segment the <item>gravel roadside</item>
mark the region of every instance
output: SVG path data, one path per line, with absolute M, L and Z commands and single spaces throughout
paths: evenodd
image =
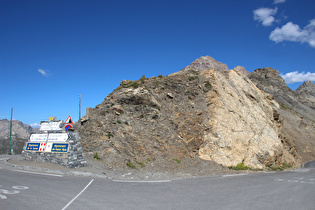
M 86 156 L 88 166 L 79 168 L 69 168 L 55 164 L 30 161 L 21 160 L 20 155 L 0 155 L 0 160 L 6 160 L 4 161 L 0 161 L 1 166 L 14 168 L 22 170 L 46 172 L 58 174 L 68 175 L 87 176 L 111 179 L 145 180 L 153 180 L 174 179 L 189 178 L 205 176 L 210 176 L 227 174 L 254 173 L 254 171 L 244 171 L 230 170 L 210 161 L 205 161 L 198 158 L 189 158 L 182 160 L 156 160 L 149 163 L 138 165 L 133 168 L 127 166 L 119 169 L 107 167 L 101 160 L 97 160 L 90 156 Z

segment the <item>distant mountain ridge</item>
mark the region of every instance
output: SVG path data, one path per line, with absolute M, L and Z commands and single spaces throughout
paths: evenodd
M 12 149 L 15 154 L 20 154 L 23 148 L 24 144 L 28 139 L 30 135 L 33 131 L 33 128 L 29 125 L 25 124 L 20 121 L 16 120 L 12 120 L 12 127 L 11 146 Z M 0 120 L 0 154 L 8 154 L 9 150 L 9 146 L 10 126 L 10 120 L 4 119 Z

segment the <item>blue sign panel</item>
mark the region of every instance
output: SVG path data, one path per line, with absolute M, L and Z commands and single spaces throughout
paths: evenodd
M 38 151 L 40 147 L 40 143 L 27 143 L 26 148 L 27 151 Z
M 51 152 L 62 152 L 60 153 L 64 152 L 68 152 L 68 143 L 53 143 L 52 145 Z

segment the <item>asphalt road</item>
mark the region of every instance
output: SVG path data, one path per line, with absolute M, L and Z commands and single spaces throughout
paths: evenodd
M 143 181 L 97 179 L 88 177 L 68 176 L 35 172 L 30 172 L 4 168 L 0 168 L 0 209 L 96 209 L 287 209 L 315 209 L 315 171 L 311 163 L 310 167 L 287 172 L 229 175 L 177 180 Z

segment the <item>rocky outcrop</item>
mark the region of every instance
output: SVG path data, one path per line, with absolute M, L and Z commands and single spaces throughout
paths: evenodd
M 304 82 L 301 86 L 297 88 L 296 92 L 298 93 L 302 93 L 306 92 L 311 95 L 315 97 L 315 84 L 311 81 L 308 81 Z
M 213 161 L 224 166 L 230 166 L 242 163 L 254 168 L 262 168 L 270 166 L 279 166 L 285 163 L 295 166 L 301 164 L 294 146 L 287 142 L 283 132 L 283 121 L 279 113 L 279 104 L 273 100 L 273 96 L 265 93 L 256 87 L 238 68 L 229 71 L 226 65 L 219 62 L 207 56 L 198 59 L 190 65 L 179 72 L 164 77 L 142 78 L 137 81 L 122 81 L 120 86 L 105 98 L 103 102 L 97 106 L 81 119 L 79 132 L 82 146 L 85 151 L 93 153 L 97 152 L 106 164 L 118 167 L 125 167 L 128 162 L 142 163 L 148 160 L 161 159 L 181 159 L 187 157 L 193 158 L 198 157 L 205 160 Z
M 244 68 L 246 67 L 241 66 L 237 66 L 232 70 L 237 71 L 240 73 L 245 76 L 248 76 L 249 72 Z
M 222 72 L 225 72 L 229 70 L 227 65 L 220 62 L 209 56 L 202 56 L 194 61 L 189 65 L 180 71 L 173 74 L 177 74 L 190 72 L 199 71 L 212 68 Z
M 248 166 L 255 168 L 261 168 L 275 164 L 280 165 L 285 162 L 294 166 L 296 160 L 297 154 L 294 148 L 287 147 L 282 143 L 285 141 L 282 131 L 282 119 L 278 112 L 279 106 L 274 100 L 272 96 L 261 91 L 248 79 L 232 70 L 229 72 L 227 77 L 222 77 L 219 72 L 213 71 L 208 73 L 209 79 L 214 81 L 213 86 L 213 90 L 207 94 L 206 98 L 210 99 L 209 109 L 211 114 L 209 122 L 211 129 L 204 137 L 204 142 L 203 146 L 200 150 L 200 157 L 211 160 L 214 160 L 219 163 L 226 166 L 231 165 L 235 165 L 241 162 Z
M 257 69 L 248 75 L 251 81 L 253 81 L 258 88 L 264 91 L 273 95 L 277 101 L 283 105 L 292 109 L 304 116 L 306 116 L 315 122 L 315 114 L 314 109 L 308 104 L 309 100 L 305 101 L 304 98 L 300 98 L 298 93 L 290 89 L 287 85 L 282 77 L 280 76 L 278 71 L 269 67 L 265 68 Z
M 16 120 L 12 120 L 12 126 L 11 145 L 11 149 L 13 149 L 13 153 L 15 154 L 19 154 L 22 152 L 23 148 L 24 145 L 30 135 L 33 131 L 32 127 L 28 125 L 24 124 L 20 121 Z M 9 150 L 9 146 L 10 126 L 10 120 L 4 119 L 0 121 L 0 154 L 8 154 Z
M 295 145 L 298 153 L 302 158 L 303 161 L 315 160 L 315 130 L 314 132 L 315 124 L 315 98 L 312 94 L 314 91 L 314 85 L 311 81 L 306 82 L 295 91 L 291 90 L 286 84 L 283 78 L 279 76 L 279 72 L 276 70 L 268 67 L 264 68 L 258 69 L 248 75 L 249 78 L 262 90 L 273 95 L 280 104 L 280 108 L 279 112 L 284 120 L 284 127 L 283 131 L 287 142 L 291 145 Z

